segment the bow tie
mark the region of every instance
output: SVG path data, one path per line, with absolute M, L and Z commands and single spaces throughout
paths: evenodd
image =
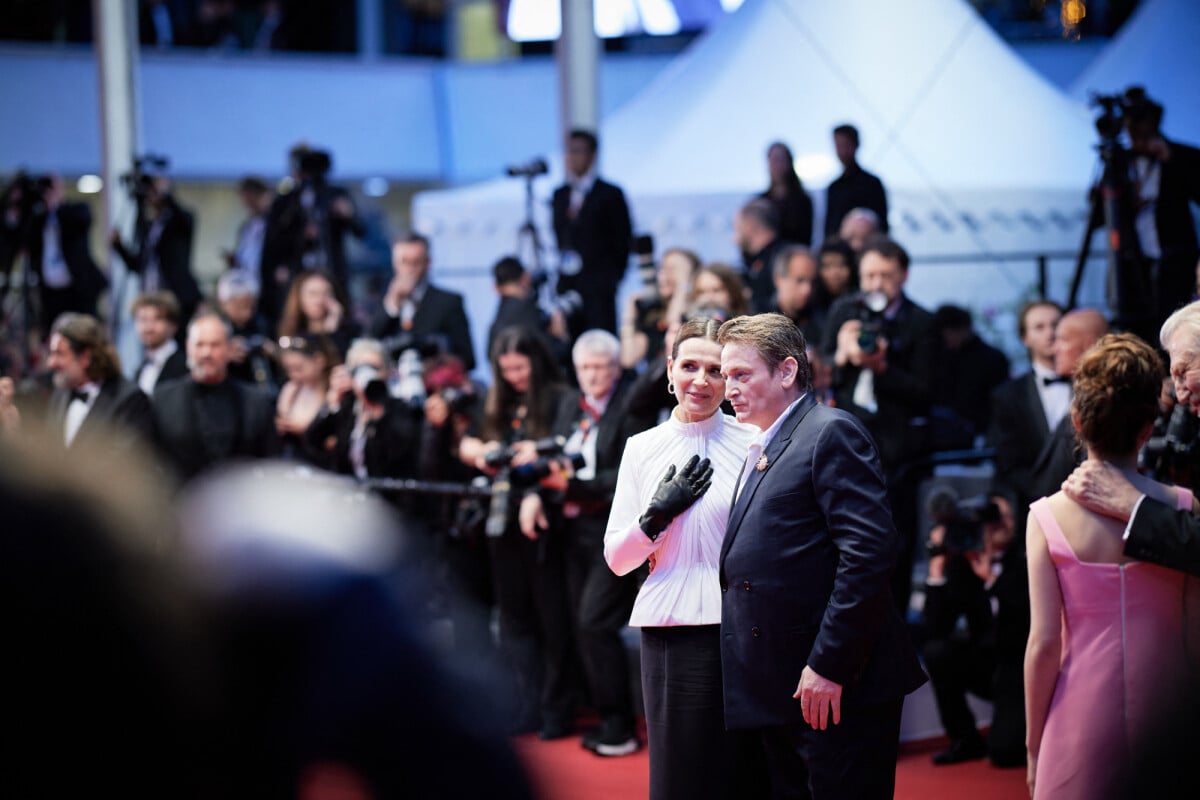
M 1049 386 L 1057 384 L 1071 384 L 1071 378 L 1067 376 L 1055 376 L 1053 377 L 1042 377 L 1042 384 L 1045 386 Z
M 90 403 L 90 393 L 83 390 L 72 390 L 71 393 L 70 401 L 73 402 L 78 400 L 86 404 Z

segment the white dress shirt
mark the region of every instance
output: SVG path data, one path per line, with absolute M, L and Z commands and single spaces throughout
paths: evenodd
M 1036 385 L 1050 431 L 1054 431 L 1066 414 L 1070 405 L 1072 392 L 1070 381 L 1046 384 L 1046 379 L 1053 380 L 1059 378 L 1055 371 L 1035 362 L 1032 366 Z
M 718 411 L 707 420 L 684 424 L 674 416 L 652 429 L 629 438 L 623 455 L 605 537 L 604 557 L 612 570 L 619 575 L 627 574 L 652 557 L 652 569 L 637 597 L 629 624 L 634 627 L 653 626 L 707 625 L 720 623 L 719 555 L 729 516 L 734 487 L 745 458 L 747 445 L 758 435 L 758 430 Z M 671 464 L 679 469 L 694 455 L 710 459 L 713 469 L 712 484 L 705 494 L 651 541 L 637 524 Z
M 73 398 L 69 399 L 64 422 L 64 443 L 67 447 L 71 446 L 96 399 L 100 391 L 100 385 L 94 382 L 89 382 L 75 391 L 87 393 L 87 399 Z
M 178 345 L 175 339 L 168 339 L 164 344 L 154 350 L 145 352 L 145 359 L 137 376 L 137 384 L 148 397 L 153 397 L 155 387 L 167 360 L 178 350 Z

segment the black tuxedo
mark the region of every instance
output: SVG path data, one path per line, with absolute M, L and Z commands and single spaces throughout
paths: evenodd
M 557 189 L 552 198 L 553 220 L 559 252 L 576 252 L 582 262 L 578 275 L 561 275 L 557 291 L 577 290 L 582 297 L 582 308 L 569 322 L 573 339 L 587 329 L 600 328 L 616 333 L 616 292 L 627 268 L 631 245 L 632 225 L 625 196 L 619 187 L 597 178 L 574 218 L 569 214 L 571 187 L 565 184 Z
M 886 192 L 880 179 L 855 164 L 852 168 L 847 170 L 828 187 L 826 203 L 825 238 L 838 236 L 841 224 L 845 216 L 856 208 L 868 208 L 878 215 L 880 223 L 880 232 L 888 233 L 888 209 Z
M 476 363 L 474 355 L 468 320 L 465 313 L 462 295 L 441 289 L 429 283 L 413 317 L 411 329 L 402 331 L 400 318 L 391 316 L 385 309 L 380 308 L 370 326 L 371 337 L 382 338 L 396 336 L 402 333 L 409 333 L 418 339 L 433 336 L 440 337 L 448 351 L 459 358 L 468 372 L 474 369 Z
M 84 203 L 63 203 L 58 206 L 55 213 L 59 234 L 59 247 L 70 278 L 70 286 L 60 289 L 54 289 L 46 285 L 43 264 L 45 242 L 44 236 L 49 214 L 38 214 L 31 222 L 28 244 L 30 261 L 39 275 L 43 325 L 47 330 L 59 313 L 70 311 L 95 315 L 98 297 L 108 287 L 108 281 L 93 260 L 89 245 L 89 231 L 92 220 L 90 207 Z
M 91 440 L 105 441 L 112 450 L 125 451 L 136 445 L 150 445 L 154 440 L 155 429 L 150 400 L 137 385 L 120 375 L 102 383 L 100 391 L 83 421 L 69 449 L 73 449 Z M 47 406 L 47 424 L 51 441 L 63 446 L 66 414 L 72 393 L 58 388 L 52 395 Z
M 733 507 L 719 560 L 722 595 L 721 644 L 726 726 L 730 729 L 758 729 L 771 752 L 769 730 L 787 730 L 784 736 L 803 741 L 798 746 L 815 788 L 828 787 L 830 781 L 846 781 L 843 796 L 891 795 L 902 697 L 926 682 L 907 631 L 891 600 L 891 579 L 899 544 L 886 499 L 886 488 L 876 449 L 863 425 L 846 412 L 818 404 L 810 392 L 788 414 L 765 450 L 766 469 L 751 469 Z M 792 698 L 805 666 L 842 686 L 842 722 L 831 731 L 813 732 L 803 721 L 800 703 Z M 868 736 L 882 728 L 878 749 L 865 746 L 843 753 L 839 737 Z M 772 761 L 772 786 L 795 784 L 795 774 L 778 774 Z
M 189 375 L 186 352 L 181 346 L 173 352 L 164 363 L 155 382 L 155 388 L 168 381 Z M 139 374 L 134 376 L 135 381 L 140 377 L 140 368 Z
M 1083 460 L 1085 454 L 1083 448 L 1078 444 L 1070 414 L 1067 413 L 1045 441 L 1031 470 L 1031 478 L 1032 500 L 1051 495 L 1060 490 L 1062 483 Z
M 153 407 L 159 442 L 164 458 L 175 467 L 180 478 L 186 481 L 210 467 L 234 458 L 267 458 L 279 454 L 279 441 L 274 424 L 275 404 L 271 396 L 255 387 L 229 378 L 211 387 L 197 383 L 189 376 L 156 385 Z
M 988 442 L 995 450 L 995 486 L 1013 493 L 1016 506 L 1018 527 L 1031 502 L 1042 496 L 1035 493 L 1034 467 L 1052 432 L 1047 421 L 1037 385 L 1038 376 L 1032 370 L 997 387 L 992 394 L 993 416 L 989 427 Z
M 1130 526 L 1130 532 L 1125 544 L 1125 552 L 1128 556 L 1200 576 L 1200 519 L 1189 510 L 1180 511 L 1171 506 L 1146 498 L 1139 506 Z
M 135 226 L 135 244 L 131 247 L 119 241 L 113 247 L 130 270 L 142 275 L 153 254 L 157 259 L 162 288 L 171 292 L 179 302 L 182 322 L 189 321 L 201 299 L 201 293 L 191 269 L 194 216 L 169 198 L 160 213 L 165 216 L 162 232 L 152 246 L 146 242 L 153 226 L 151 221 L 140 208 Z

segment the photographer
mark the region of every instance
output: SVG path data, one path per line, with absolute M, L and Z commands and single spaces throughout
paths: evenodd
M 136 160 L 134 170 L 121 178 L 138 208 L 133 243 L 125 243 L 117 229 L 111 232 L 111 245 L 130 270 L 140 275 L 144 292 L 169 290 L 179 302 L 181 310 L 180 319 L 186 322 L 191 319 L 201 299 L 201 293 L 191 269 L 194 218 L 192 213 L 178 204 L 171 191 L 171 184 L 165 173 L 168 162 L 163 157 L 147 156 Z
M 489 330 L 487 339 L 489 352 L 498 334 L 506 328 L 514 326 L 523 327 L 542 335 L 558 362 L 565 364 L 569 353 L 568 334 L 565 316 L 559 308 L 548 314 L 537 304 L 533 277 L 516 257 L 508 256 L 500 259 L 493 267 L 494 287 L 500 299 L 495 316 Z
M 557 410 L 574 394 L 563 382 L 554 360 L 539 336 L 523 328 L 509 328 L 499 334 L 491 353 L 491 366 L 495 381 L 487 395 L 481 429 L 464 437 L 460 449 L 461 461 L 493 477 L 493 497 L 487 532 L 500 620 L 500 648 L 512 672 L 514 704 L 511 729 L 514 734 L 537 730 L 543 740 L 562 738 L 572 733 L 575 697 L 569 680 L 573 658 L 564 571 L 565 543 L 551 520 L 551 532 L 524 535 L 518 525 L 518 508 L 524 489 L 531 489 L 545 470 L 558 467 L 539 455 L 536 441 L 550 435 Z
M 343 189 L 328 183 L 327 177 L 333 165 L 330 153 L 301 145 L 294 146 L 289 154 L 293 184 L 290 190 L 276 198 L 268 213 L 262 249 L 260 310 L 272 325 L 279 320 L 287 290 L 301 269 L 322 269 L 330 273 L 340 285 L 347 286 L 349 277 L 345 249 L 345 238 L 348 233 L 360 238 L 365 235 L 365 228 L 358 216 L 349 194 Z
M 680 248 L 670 248 L 664 252 L 656 270 L 653 263 L 652 242 L 647 236 L 636 238 L 635 243 L 642 280 L 642 289 L 630 297 L 623 314 L 620 327 L 621 365 L 626 368 L 635 368 L 644 361 L 651 361 L 663 354 L 665 335 L 672 318 L 671 308 L 682 310 L 684 298 L 690 293 L 693 274 L 701 267 L 699 257 L 692 251 Z
M 949 748 L 933 756 L 934 764 L 945 765 L 988 756 L 996 766 L 1013 767 L 1024 764 L 1023 656 L 1029 629 L 1029 586 L 1022 548 L 1013 542 L 1015 534 L 1012 505 L 1003 495 L 959 501 L 951 489 L 939 488 L 929 497 L 930 513 L 936 524 L 929 534 L 929 571 L 926 585 L 924 614 L 929 636 L 922 653 L 932 682 L 940 717 L 950 741 Z M 993 702 L 992 728 L 985 744 L 965 699 L 968 692 Z
M 219 310 L 231 329 L 229 374 L 235 379 L 254 384 L 274 395 L 279 385 L 279 377 L 272 356 L 275 352 L 275 346 L 268 333 L 265 321 L 257 313 L 258 283 L 239 271 L 234 270 L 224 273 L 217 283 L 216 293 Z
M 907 610 L 911 586 L 912 552 L 916 544 L 916 489 L 922 475 L 916 466 L 928 452 L 927 420 L 932 397 L 930 374 L 934 342 L 933 315 L 909 299 L 903 290 L 908 276 L 909 256 L 899 244 L 886 237 L 877 237 L 867 242 L 860 263 L 861 294 L 852 295 L 832 306 L 823 341 L 834 362 L 834 391 L 838 407 L 851 412 L 865 424 L 878 446 L 894 518 L 903 546 L 894 575 L 895 599 L 899 608 Z
M 314 453 L 325 454 L 334 472 L 353 476 L 361 480 L 369 478 L 417 478 L 417 461 L 413 456 L 420 444 L 422 419 L 421 410 L 390 396 L 387 382 L 388 368 L 385 350 L 379 342 L 368 339 L 358 339 L 350 346 L 345 364 L 332 368 L 325 404 L 304 433 L 305 446 Z M 411 495 L 400 495 L 398 501 L 402 508 L 414 508 L 420 499 Z
M 642 576 L 641 569 L 618 577 L 604 560 L 604 537 L 624 446 L 628 437 L 650 427 L 653 421 L 630 414 L 625 401 L 632 374 L 623 374 L 619 362 L 620 344 L 612 334 L 598 329 L 584 332 L 573 346 L 573 361 L 582 397 L 568 396 L 559 410 L 553 431 L 566 439 L 564 454 L 581 454 L 583 466 L 574 470 L 568 463 L 541 480 L 541 492 L 527 494 L 521 505 L 520 524 L 525 536 L 558 536 L 566 538 L 568 591 L 578 646 L 593 705 L 600 716 L 601 725 L 583 737 L 582 746 L 601 756 L 623 756 L 638 750 L 627 654 L 620 633 L 629 620 Z M 546 503 L 562 502 L 563 523 L 560 530 L 547 530 Z

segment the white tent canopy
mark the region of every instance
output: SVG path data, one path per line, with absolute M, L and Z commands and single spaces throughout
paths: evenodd
M 837 123 L 852 122 L 861 132 L 860 163 L 883 179 L 889 191 L 892 231 L 916 258 L 989 258 L 1015 253 L 1069 253 L 1079 246 L 1095 159 L 1091 119 L 1084 109 L 1049 85 L 1008 48 L 964 0 L 910 0 L 899 4 L 870 0 L 747 0 L 744 6 L 696 42 L 642 92 L 606 120 L 601 129 L 602 173 L 624 186 L 631 200 L 637 229 L 653 233 L 659 247 L 691 246 L 707 260 L 736 260 L 731 231 L 732 211 L 766 183 L 765 149 L 775 139 L 789 143 L 819 210 L 823 205 L 823 188 L 838 172 L 829 132 Z M 443 266 L 479 269 L 512 249 L 524 211 L 520 183 L 502 180 L 460 189 L 421 193 L 414 203 L 414 222 L 433 236 Z M 948 298 L 967 304 L 979 290 L 955 275 L 915 271 L 909 287 L 929 305 Z M 1032 257 L 1020 275 L 1001 269 L 1007 295 L 1028 292 L 1034 276 Z M 559 179 L 539 179 L 538 221 L 545 236 L 550 236 L 546 199 Z M 1055 274 L 1054 296 L 1064 295 L 1067 278 Z
M 1200 4 L 1192 0 L 1143 0 L 1140 6 L 1109 44 L 1072 85 L 1071 94 L 1080 101 L 1086 101 L 1090 92 L 1118 94 L 1131 85 L 1143 85 L 1152 98 L 1166 106 L 1163 129 L 1167 136 L 1193 144 L 1200 139 L 1200 96 L 1194 83 L 1200 74 Z

